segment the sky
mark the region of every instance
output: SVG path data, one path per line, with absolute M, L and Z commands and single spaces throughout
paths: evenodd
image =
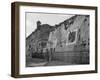
M 37 26 L 36 22 L 39 21 L 41 21 L 41 24 L 48 24 L 52 26 L 55 26 L 53 25 L 58 24 L 71 17 L 75 15 L 65 14 L 57 14 L 43 13 L 33 13 L 29 12 L 25 14 L 26 18 L 26 37 L 30 35 L 37 27 Z

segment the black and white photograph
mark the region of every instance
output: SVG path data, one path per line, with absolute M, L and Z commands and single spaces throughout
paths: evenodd
M 12 57 L 11 55 L 12 61 L 12 76 L 17 77 L 33 77 L 46 76 L 65 75 L 76 74 L 93 73 L 97 73 L 97 7 L 91 6 L 68 5 L 49 4 L 20 2 L 16 2 L 12 4 Z
M 50 66 L 54 66 L 71 65 L 85 65 L 90 63 L 90 15 L 74 14 L 70 14 L 64 13 L 66 14 L 54 13 L 49 13 L 29 12 L 25 12 L 25 32 L 26 46 L 25 50 L 26 48 L 26 67 L 36 67 L 45 66 L 43 67 Z

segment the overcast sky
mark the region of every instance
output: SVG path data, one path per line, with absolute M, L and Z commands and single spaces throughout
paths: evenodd
M 45 13 L 47 14 L 43 13 L 26 13 L 26 37 L 30 35 L 36 28 L 36 26 L 37 28 L 36 23 L 38 20 L 41 21 L 41 24 L 50 24 L 48 25 L 55 26 L 53 25 L 58 24 L 71 17 L 75 15 L 69 15 L 65 14 L 67 15 L 63 14 L 49 14 Z

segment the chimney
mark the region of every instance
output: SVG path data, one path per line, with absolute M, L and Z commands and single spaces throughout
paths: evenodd
M 39 21 L 37 21 L 37 28 L 39 29 L 41 25 L 41 22 Z

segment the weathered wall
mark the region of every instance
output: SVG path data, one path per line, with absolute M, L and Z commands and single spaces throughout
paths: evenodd
M 68 63 L 89 63 L 89 15 L 88 17 L 84 16 L 78 16 L 74 19 L 74 23 L 68 26 L 70 26 L 66 31 L 62 22 L 62 25 L 58 28 L 60 28 L 60 32 L 59 29 L 57 29 L 60 35 L 61 36 L 57 36 L 58 34 L 56 35 L 58 42 L 61 42 L 61 46 L 57 45 L 55 50 L 57 51 L 53 54 L 53 59 L 57 59 L 59 60 L 66 61 Z M 74 37 L 76 37 L 75 41 L 71 43 L 69 42 L 68 41 L 69 33 L 74 31 L 75 31 L 76 31 L 76 36 Z M 85 47 L 82 42 L 83 41 L 85 41 L 86 42 Z M 58 40 L 59 38 L 60 40 L 60 41 Z M 80 40 L 79 38 L 80 35 Z

